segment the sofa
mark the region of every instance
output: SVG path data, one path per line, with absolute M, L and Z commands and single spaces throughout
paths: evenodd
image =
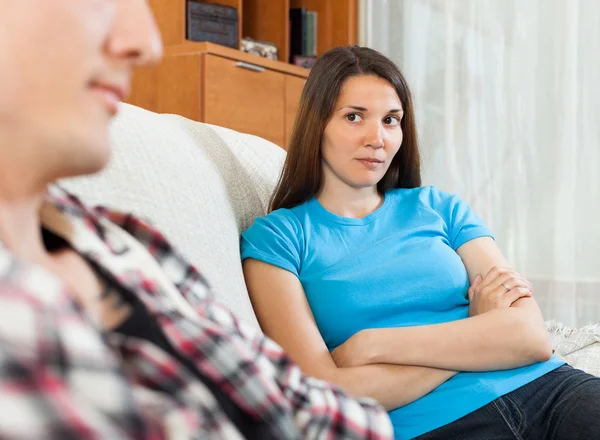
M 285 156 L 284 150 L 264 139 L 224 128 L 192 121 L 176 115 L 157 114 L 123 103 L 118 116 L 111 123 L 110 135 L 113 152 L 110 164 L 101 174 L 62 181 L 61 185 L 89 204 L 99 204 L 133 213 L 146 219 L 159 228 L 204 275 L 208 280 L 216 297 L 247 324 L 259 329 L 245 286 L 240 259 L 239 240 L 241 232 L 251 225 L 255 218 L 266 214 L 270 195 L 276 184 Z M 600 376 L 600 326 L 591 326 L 581 329 L 570 329 L 559 323 L 548 321 L 547 327 L 551 334 L 556 352 L 573 365 Z

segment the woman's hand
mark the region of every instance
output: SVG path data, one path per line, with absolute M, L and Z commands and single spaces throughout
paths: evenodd
M 533 292 L 532 285 L 521 275 L 510 269 L 497 267 L 493 267 L 484 277 L 477 275 L 468 291 L 470 303 L 469 310 L 469 316 L 475 316 L 499 308 L 507 308 L 522 297 L 531 297 Z
M 366 330 L 362 330 L 353 335 L 342 344 L 335 348 L 331 353 L 331 355 L 335 363 L 338 368 L 353 367 L 370 364 L 369 359 L 368 346 L 366 342 Z

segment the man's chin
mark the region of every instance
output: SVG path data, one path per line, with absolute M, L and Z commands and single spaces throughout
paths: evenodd
M 65 166 L 63 169 L 63 177 L 76 177 L 95 174 L 101 172 L 108 164 L 110 160 L 110 148 L 107 141 L 104 145 L 97 144 L 92 146 L 83 147 L 78 151 L 74 152 L 70 160 L 65 160 Z
M 104 155 L 93 158 L 88 162 L 85 165 L 81 170 L 80 175 L 89 175 L 98 173 L 105 169 L 108 164 L 110 160 L 110 155 L 108 151 Z

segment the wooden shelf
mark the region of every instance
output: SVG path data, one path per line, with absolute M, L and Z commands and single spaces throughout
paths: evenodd
M 272 70 L 305 78 L 307 78 L 310 71 L 308 69 L 280 61 L 272 60 L 213 43 L 205 42 L 197 42 L 187 41 L 180 45 L 165 47 L 165 57 L 198 53 L 207 53 L 234 60 L 245 62 Z
M 302 8 L 317 12 L 317 55 L 319 56 L 333 47 L 357 44 L 358 38 L 358 2 L 355 0 L 290 0 L 290 8 Z
M 261 41 L 267 41 L 273 43 L 277 47 L 279 59 L 286 63 L 289 58 L 290 45 L 289 40 L 289 12 L 290 6 L 288 0 L 244 0 L 243 7 L 244 11 L 242 33 L 241 38 L 248 37 Z
M 159 65 L 140 69 L 134 74 L 131 94 L 127 102 L 155 112 L 178 114 L 193 120 L 218 125 L 263 137 L 285 148 L 289 140 L 302 92 L 309 70 L 289 63 L 290 49 L 290 33 L 289 12 L 291 8 L 303 8 L 317 12 L 317 56 L 336 46 L 352 45 L 357 43 L 357 0 L 201 0 L 205 3 L 220 4 L 236 8 L 238 13 L 238 48 L 243 37 L 270 42 L 277 46 L 280 62 L 209 42 L 194 42 L 186 39 L 186 0 L 148 0 L 162 35 L 164 46 L 164 59 Z
M 290 42 L 289 9 L 294 8 L 303 8 L 317 12 L 317 56 L 334 47 L 346 45 L 352 45 L 357 43 L 358 23 L 358 0 L 201 0 L 205 3 L 220 4 L 236 8 L 238 15 L 238 48 L 242 38 L 248 37 L 261 41 L 267 41 L 276 45 L 280 61 L 288 63 L 290 52 Z M 186 0 L 148 0 L 151 6 L 162 34 L 165 47 L 184 45 L 190 41 L 186 40 Z

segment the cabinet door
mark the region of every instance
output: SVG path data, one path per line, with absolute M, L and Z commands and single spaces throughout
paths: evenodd
M 168 54 L 159 65 L 141 68 L 135 72 L 132 84 L 132 92 L 127 102 L 154 112 L 178 114 L 192 120 L 200 121 L 201 115 L 200 103 L 201 85 L 201 54 L 186 54 L 174 56 Z
M 158 67 L 158 84 L 157 88 L 158 98 L 158 113 L 169 113 L 178 114 L 190 119 L 198 121 L 201 116 L 201 100 L 200 96 L 201 92 L 201 54 L 188 54 L 177 56 L 167 56 Z
M 290 75 L 286 75 L 285 78 L 285 144 L 286 150 L 291 135 L 299 105 L 301 95 L 306 79 Z
M 239 62 L 211 54 L 203 54 L 202 75 L 203 82 L 202 101 L 202 122 L 222 126 L 241 132 L 260 136 L 282 147 L 285 141 L 284 130 L 284 74 L 249 64 Z

